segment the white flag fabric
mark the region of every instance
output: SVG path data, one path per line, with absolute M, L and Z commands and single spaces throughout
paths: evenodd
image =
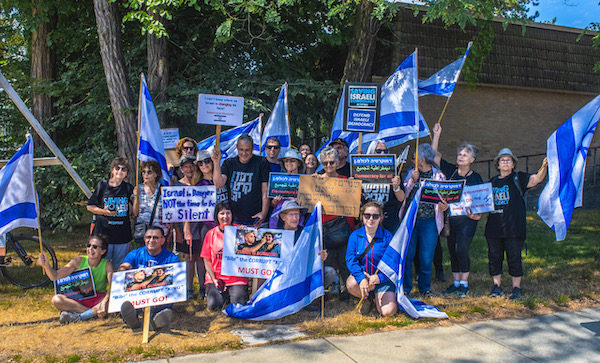
M 549 180 L 539 197 L 537 213 L 546 224 L 555 231 L 556 240 L 561 241 L 565 239 L 574 208 L 581 206 L 587 153 L 600 117 L 600 96 L 598 96 L 577 112 L 554 132 L 547 141 L 548 174 Z
M 170 180 L 171 176 L 168 170 L 160 125 L 156 111 L 149 91 L 146 82 L 144 75 L 142 74 L 141 90 L 140 95 L 140 110 L 139 114 L 140 120 L 140 134 L 139 147 L 137 157 L 140 161 L 156 161 L 160 166 L 162 174 L 161 184 L 166 186 L 170 185 Z
M 228 130 L 220 134 L 220 143 L 219 147 L 221 150 L 221 162 L 228 158 L 236 157 L 238 155 L 237 148 L 237 141 L 241 135 L 246 134 L 253 138 L 253 154 L 260 155 L 261 125 L 261 118 L 260 116 L 255 119 L 239 126 Z M 199 150 L 208 150 L 211 154 L 214 149 L 215 139 L 214 135 L 206 139 L 205 139 L 198 143 Z
M 23 147 L 18 151 L 0 171 L 0 236 L 16 228 L 21 227 L 39 228 L 39 223 L 36 205 L 36 196 L 35 187 L 33 181 L 33 153 L 34 151 L 32 138 L 29 136 L 27 141 Z
M 400 226 L 394 236 L 381 259 L 378 265 L 378 269 L 382 272 L 395 284 L 397 301 L 400 308 L 410 316 L 414 318 L 448 318 L 447 314 L 432 306 L 415 299 L 409 299 L 404 293 L 403 284 L 404 272 L 404 265 L 415 222 L 422 190 L 422 188 L 418 190 L 410 204 Z
M 250 320 L 268 320 L 277 319 L 297 312 L 309 304 L 318 297 L 324 294 L 322 262 L 318 254 L 322 247 L 322 226 L 321 203 L 318 202 L 308 220 L 291 253 L 284 257 L 269 280 L 264 283 L 252 297 L 252 301 L 245 305 L 237 304 L 230 304 L 223 312 L 232 317 Z
M 463 66 L 473 43 L 469 41 L 465 54 L 455 61 L 440 70 L 427 79 L 418 82 L 418 96 L 431 95 L 437 95 L 445 97 L 451 97 L 459 78 Z
M 287 90 L 288 86 L 286 82 L 282 87 L 280 93 L 270 116 L 265 126 L 261 143 L 261 155 L 266 156 L 265 149 L 267 140 L 273 137 L 277 138 L 281 143 L 280 155 L 282 155 L 289 149 L 291 144 L 289 122 Z

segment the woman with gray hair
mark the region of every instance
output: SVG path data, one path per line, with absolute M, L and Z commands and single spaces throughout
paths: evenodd
M 468 283 L 468 279 L 470 271 L 470 265 L 469 248 L 476 230 L 478 221 L 481 217 L 481 214 L 473 214 L 467 209 L 467 214 L 463 216 L 453 216 L 449 217 L 450 231 L 447 241 L 450 257 L 453 276 L 453 283 L 441 293 L 446 294 L 453 294 L 458 297 L 465 297 L 469 292 Z M 479 150 L 474 146 L 467 143 L 461 143 L 457 149 L 457 156 L 456 165 L 451 164 L 442 158 L 440 153 L 438 152 L 435 159 L 435 164 L 439 167 L 448 180 L 460 180 L 464 179 L 466 186 L 482 184 L 483 181 L 480 175 L 472 170 L 471 167 L 477 156 Z M 442 127 L 438 122 L 433 128 L 433 135 L 432 147 L 437 153 Z
M 444 203 L 432 204 L 421 202 L 418 208 L 417 215 L 410 242 L 404 268 L 404 290 L 407 295 L 412 291 L 412 268 L 417 249 L 419 250 L 419 265 L 417 269 L 418 279 L 417 277 L 419 291 L 425 298 L 430 296 L 431 273 L 434 254 L 438 236 L 444 225 L 444 213 L 448 208 L 448 204 Z M 412 159 L 416 167 L 408 170 L 405 180 L 405 192 L 408 196 L 404 201 L 403 209 L 406 209 L 419 189 L 422 179 L 445 180 L 445 176 L 434 164 L 436 153 L 429 144 L 421 144 L 418 148 L 418 160 Z

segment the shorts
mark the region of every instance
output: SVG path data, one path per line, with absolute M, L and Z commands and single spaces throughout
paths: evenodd
M 396 290 L 394 283 L 391 282 L 393 281 L 386 281 L 386 282 L 376 285 L 374 292 L 376 293 L 395 292 Z
M 97 305 L 103 300 L 106 295 L 106 293 L 96 293 L 98 294 L 94 297 L 88 298 L 82 300 L 78 300 L 79 303 L 84 306 L 91 309 L 92 308 Z

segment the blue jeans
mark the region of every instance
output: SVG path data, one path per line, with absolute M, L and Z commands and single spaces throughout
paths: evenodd
M 418 243 L 419 249 L 419 267 L 417 273 L 418 287 L 420 292 L 425 292 L 430 291 L 430 284 L 433 258 L 437 241 L 438 232 L 435 217 L 426 219 L 416 219 L 407 254 L 404 266 L 404 275 L 403 282 L 404 292 L 409 293 L 412 289 L 412 271 L 413 263 Z
M 112 261 L 113 265 L 115 271 L 117 271 L 119 267 L 123 262 L 130 249 L 130 243 L 126 243 L 122 244 L 109 244 L 107 254 L 105 258 Z

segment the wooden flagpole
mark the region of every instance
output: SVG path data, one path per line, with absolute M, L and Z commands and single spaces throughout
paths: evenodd
M 221 125 L 216 125 L 215 142 L 215 148 L 219 149 L 220 137 L 221 129 Z
M 137 138 L 136 161 L 136 169 L 135 186 L 138 187 L 139 183 L 139 159 L 137 153 L 139 150 L 140 141 L 141 135 L 140 129 L 141 125 L 141 107 L 142 93 L 143 77 L 143 73 L 140 73 L 140 86 L 139 90 L 138 109 L 137 132 Z
M 41 231 L 40 214 L 39 199 L 37 194 L 35 190 L 35 179 L 33 171 L 32 174 L 32 180 L 34 187 L 34 191 L 36 202 L 36 210 L 38 221 L 38 229 L 37 227 L 39 241 L 40 253 L 41 255 L 43 252 L 43 247 Z M 43 266 L 42 267 L 42 271 L 45 276 L 47 274 L 46 273 Z
M 362 144 L 363 132 L 359 132 L 358 145 L 357 153 L 360 154 L 362 153 Z
M 142 342 L 142 343 L 146 344 L 149 340 L 149 329 L 151 314 L 151 307 L 148 306 L 144 308 L 143 333 Z
M 415 167 L 418 171 L 418 155 L 419 137 L 419 133 L 420 129 L 418 112 L 416 114 L 416 118 L 417 136 L 416 140 L 415 161 Z M 415 78 L 418 80 L 418 48 L 416 48 L 415 51 L 415 60 L 416 68 L 415 72 L 417 73 Z M 418 88 L 417 91 L 417 98 L 418 96 Z M 418 107 L 417 106 L 417 111 L 418 111 Z

